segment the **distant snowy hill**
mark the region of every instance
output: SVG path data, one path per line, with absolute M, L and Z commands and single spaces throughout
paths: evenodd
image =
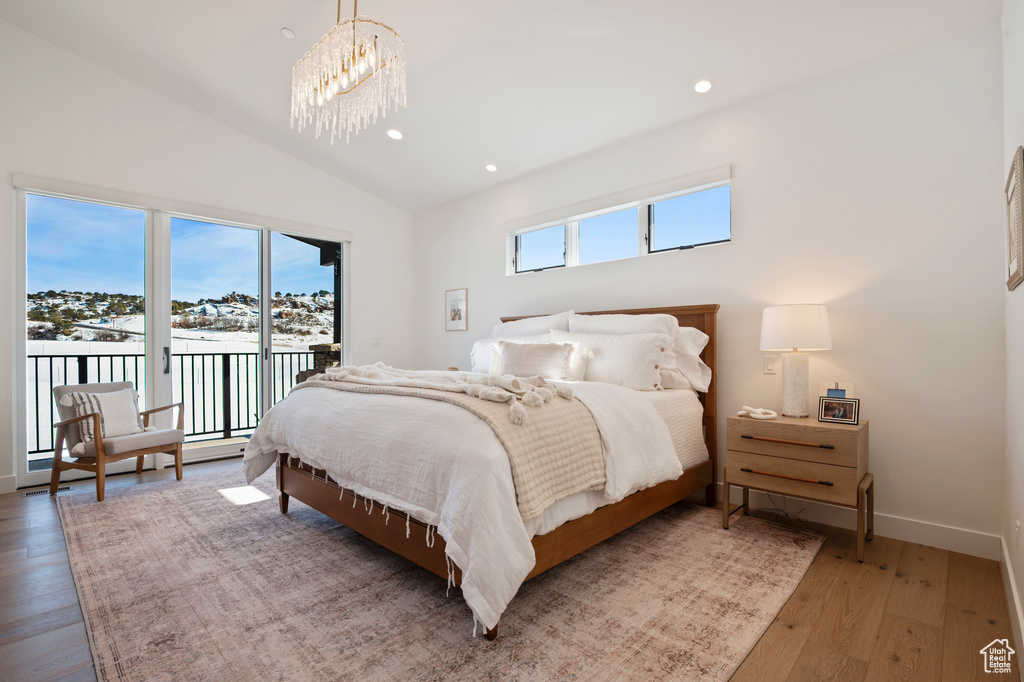
M 140 341 L 145 330 L 143 296 L 83 292 L 49 291 L 27 295 L 28 339 L 38 341 Z M 232 293 L 217 299 L 203 299 L 196 303 L 172 301 L 172 339 L 254 343 L 258 342 L 258 303 L 257 298 L 243 294 Z M 272 308 L 273 346 L 306 350 L 310 344 L 332 342 L 334 295 L 321 290 L 318 294 L 274 296 Z

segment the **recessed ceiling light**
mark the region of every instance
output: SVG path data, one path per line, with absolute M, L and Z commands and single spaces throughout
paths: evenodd
M 493 164 L 487 164 L 485 167 L 486 170 L 490 172 L 495 172 L 497 171 L 497 167 Z
M 392 139 L 396 140 L 400 140 L 403 138 L 403 134 L 399 130 L 395 129 L 389 129 L 386 134 Z
M 289 39 L 294 39 L 295 35 L 293 31 L 286 27 L 284 27 L 280 30 L 283 36 Z
M 706 93 L 712 89 L 713 85 L 711 81 L 707 80 L 700 80 L 695 84 L 694 89 L 697 93 Z

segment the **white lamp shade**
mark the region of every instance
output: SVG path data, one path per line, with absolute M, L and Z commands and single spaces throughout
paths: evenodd
M 763 311 L 760 344 L 760 351 L 807 351 L 828 350 L 832 347 L 826 306 L 819 304 L 795 304 L 767 307 Z

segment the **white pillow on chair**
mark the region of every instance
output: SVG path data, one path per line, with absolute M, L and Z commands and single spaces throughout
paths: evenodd
M 99 412 L 102 438 L 108 438 L 142 432 L 137 401 L 137 393 L 132 389 L 126 388 L 118 391 L 96 393 L 72 392 L 64 395 L 61 399 L 61 405 L 73 407 L 77 417 Z M 78 423 L 79 431 L 83 443 L 95 440 L 94 419 L 86 419 Z

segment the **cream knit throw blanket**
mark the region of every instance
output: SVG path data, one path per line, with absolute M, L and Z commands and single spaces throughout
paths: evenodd
M 520 513 L 525 521 L 539 517 L 549 505 L 576 492 L 604 489 L 606 481 L 605 464 L 600 434 L 590 411 L 567 390 L 550 385 L 540 377 L 523 378 L 455 372 L 425 372 L 394 369 L 379 363 L 371 366 L 330 368 L 327 374 L 313 376 L 292 388 L 320 387 L 353 392 L 412 396 L 452 403 L 473 412 L 490 426 L 508 453 Z

